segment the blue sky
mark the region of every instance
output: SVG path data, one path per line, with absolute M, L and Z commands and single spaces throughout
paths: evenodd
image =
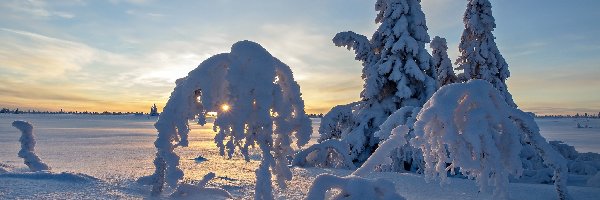
M 254 0 L 240 1 L 226 0 L 204 1 L 112 0 L 105 1 L 67 0 L 46 1 L 4 0 L 0 6 L 0 107 L 40 109 L 146 111 L 151 104 L 164 105 L 174 85 L 174 80 L 183 77 L 205 59 L 215 54 L 228 51 L 232 43 L 246 39 L 258 42 L 279 59 L 291 66 L 301 87 L 308 112 L 315 113 L 325 112 L 333 106 L 358 100 L 362 82 L 360 78 L 361 64 L 355 60 L 352 52 L 332 45 L 331 38 L 338 32 L 350 30 L 369 36 L 376 30 L 374 1 L 357 0 L 305 1 L 279 0 Z M 508 80 L 509 90 L 522 109 L 544 114 L 596 113 L 600 112 L 600 40 L 595 36 L 600 35 L 600 13 L 594 9 L 600 8 L 600 1 L 592 0 L 565 1 L 553 0 L 498 0 L 492 2 L 497 25 L 495 34 L 499 48 L 509 64 L 512 76 Z M 448 40 L 450 57 L 453 61 L 457 56 L 457 46 L 463 29 L 462 16 L 467 1 L 453 0 L 422 0 L 430 36 L 440 35 Z

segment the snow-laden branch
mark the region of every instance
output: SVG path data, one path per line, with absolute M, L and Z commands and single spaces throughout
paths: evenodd
M 49 170 L 50 168 L 47 164 L 43 163 L 39 157 L 35 153 L 35 145 L 36 143 L 33 132 L 33 126 L 29 122 L 23 121 L 13 121 L 12 126 L 20 130 L 22 134 L 19 140 L 21 143 L 21 149 L 18 153 L 19 157 L 24 159 L 24 163 L 28 166 L 31 171 L 36 171 Z

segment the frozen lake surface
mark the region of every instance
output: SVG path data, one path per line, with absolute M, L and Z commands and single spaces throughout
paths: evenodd
M 120 199 L 140 199 L 148 196 L 150 188 L 134 183 L 139 176 L 151 174 L 153 170 L 152 162 L 155 151 L 153 144 L 156 134 L 153 124 L 156 119 L 145 116 L 100 116 L 78 115 L 27 115 L 0 114 L 0 163 L 9 167 L 14 171 L 26 171 L 23 161 L 16 156 L 20 148 L 18 141 L 21 133 L 10 124 L 15 120 L 25 120 L 33 124 L 37 142 L 36 151 L 40 158 L 51 167 L 53 172 L 72 172 L 85 174 L 98 178 L 101 182 L 84 183 L 67 181 L 59 181 L 37 176 L 8 177 L 0 175 L 0 199 L 9 199 L 16 198 L 33 199 L 42 198 L 46 199 L 65 198 L 84 199 L 91 198 Z M 219 157 L 217 149 L 213 142 L 212 124 L 203 127 L 191 123 L 190 144 L 188 148 L 178 148 L 177 152 L 181 157 L 181 167 L 185 173 L 185 181 L 197 181 L 210 171 L 215 172 L 217 176 L 209 185 L 224 188 L 238 198 L 252 197 L 254 182 L 254 171 L 258 164 L 256 155 L 252 162 L 244 162 L 240 155 L 230 160 Z M 549 140 L 561 140 L 574 147 L 581 152 L 593 152 L 600 153 L 600 119 L 585 120 L 545 118 L 537 120 L 544 136 Z M 350 172 L 342 170 L 316 169 L 304 169 L 294 168 L 294 177 L 290 190 L 285 192 L 277 191 L 276 196 L 280 199 L 300 199 L 306 192 L 315 175 L 325 172 L 343 175 Z M 469 180 L 456 180 L 459 183 L 468 185 L 469 190 L 475 190 L 474 195 L 467 193 L 458 193 L 454 196 L 428 196 L 432 199 L 457 198 L 478 199 L 475 185 Z M 552 194 L 552 187 L 548 185 L 528 185 L 524 187 L 516 187 L 520 184 L 511 184 L 512 190 L 522 190 L 529 187 L 547 189 Z M 315 140 L 320 119 L 313 119 L 313 143 Z M 420 175 L 404 174 L 403 180 L 421 180 Z M 193 159 L 199 156 L 205 157 L 207 161 L 197 162 Z M 578 122 L 593 128 L 576 128 Z M 580 197 L 598 195 L 581 192 Z M 448 192 L 449 188 L 438 190 Z M 534 195 L 524 193 L 518 195 Z M 532 196 L 517 196 L 523 198 Z

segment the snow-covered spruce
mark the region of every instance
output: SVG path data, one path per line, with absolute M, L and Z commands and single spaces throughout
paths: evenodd
M 506 80 L 510 75 L 506 61 L 500 53 L 495 42 L 495 37 L 492 32 L 496 27 L 495 20 L 492 15 L 491 4 L 488 0 L 469 0 L 463 19 L 465 26 L 459 46 L 459 56 L 456 61 L 458 71 L 463 69 L 463 73 L 459 74 L 459 78 L 463 81 L 474 79 L 483 79 L 493 84 L 501 93 L 510 106 L 517 107 L 507 89 Z
M 375 7 L 378 14 L 375 22 L 380 25 L 369 41 L 365 36 L 350 31 L 338 33 L 333 39 L 334 44 L 338 46 L 344 46 L 355 51 L 356 59 L 362 62 L 362 76 L 365 82 L 360 101 L 353 107 L 352 116 L 354 123 L 341 133 L 341 139 L 350 145 L 350 156 L 356 165 L 362 164 L 372 153 L 380 140 L 373 135 L 380 125 L 394 112 L 403 106 L 412 106 L 419 107 L 429 98 L 436 88 L 436 82 L 433 77 L 435 72 L 430 63 L 431 57 L 425 49 L 425 44 L 430 41 L 425 20 L 425 16 L 421 9 L 420 0 L 378 0 Z M 326 132 L 319 132 L 327 135 L 332 133 Z M 324 125 L 332 124 L 331 121 Z
M 495 199 L 508 199 L 508 190 L 509 176 L 520 176 L 523 170 L 520 155 L 523 140 L 531 144 L 540 156 L 544 159 L 544 163 L 555 170 L 554 179 L 560 200 L 569 198 L 566 188 L 566 167 L 564 158 L 552 148 L 539 133 L 537 126 L 530 115 L 515 108 L 506 103 L 501 93 L 488 82 L 483 80 L 472 80 L 466 83 L 453 84 L 441 87 L 423 107 L 419 114 L 415 123 L 415 137 L 410 141 L 413 146 L 421 148 L 425 162 L 425 175 L 428 180 L 439 178 L 445 182 L 448 170 L 452 173 L 459 167 L 462 174 L 475 179 L 483 192 L 490 186 L 494 187 L 493 195 Z
M 292 174 L 288 167 L 287 157 L 292 155 L 292 134 L 296 139 L 296 144 L 300 147 L 307 143 L 312 132 L 310 119 L 305 113 L 299 85 L 294 81 L 291 69 L 266 51 L 263 47 L 256 43 L 248 41 L 234 43 L 230 52 L 216 55 L 204 61 L 186 77 L 176 81 L 176 86 L 155 125 L 158 131 L 158 137 L 155 143 L 157 151 L 154 163 L 157 171 L 152 175 L 141 180 L 152 182 L 154 195 L 160 193 L 165 181 L 173 188 L 183 178 L 183 173 L 178 167 L 180 158 L 172 151 L 178 146 L 187 146 L 189 129 L 188 121 L 197 117 L 201 126 L 206 123 L 205 114 L 210 111 L 217 112 L 213 130 L 217 132 L 214 140 L 222 155 L 226 155 L 231 158 L 236 148 L 249 161 L 249 147 L 257 144 L 262 151 L 262 161 L 256 172 L 257 179 L 255 199 L 272 199 L 271 172 L 275 175 L 279 187 L 285 188 L 285 181 L 291 180 Z
M 28 166 L 31 171 L 37 171 L 48 170 L 51 168 L 47 164 L 43 163 L 39 157 L 35 153 L 35 145 L 36 143 L 33 132 L 33 126 L 29 123 L 25 121 L 13 121 L 12 126 L 20 130 L 22 134 L 19 140 L 21 143 L 21 149 L 18 153 L 19 157 L 24 159 L 24 163 Z
M 449 84 L 458 82 L 458 79 L 453 69 L 451 61 L 448 56 L 447 51 L 448 49 L 446 39 L 438 36 L 435 36 L 432 40 L 430 44 L 432 51 L 432 65 L 436 72 L 436 79 L 438 88 Z
M 320 174 L 314 181 L 311 186 L 307 195 L 306 200 L 320 200 L 325 199 L 326 195 L 329 190 L 336 189 L 340 191 L 335 195 L 330 199 L 359 200 L 367 199 L 380 200 L 402 200 L 406 199 L 397 193 L 393 183 L 382 179 L 372 180 L 352 175 L 344 177 L 340 177 L 328 174 Z

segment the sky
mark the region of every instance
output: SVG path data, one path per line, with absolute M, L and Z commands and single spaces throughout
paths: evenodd
M 213 55 L 229 51 L 232 44 L 241 40 L 251 40 L 259 43 L 273 55 L 291 67 L 302 91 L 308 113 L 325 113 L 333 106 L 357 101 L 362 88 L 361 63 L 354 60 L 353 52 L 334 45 L 331 40 L 336 33 L 350 30 L 370 37 L 376 28 L 375 20 L 374 0 L 244 0 L 185 1 L 133 0 L 3 0 L 0 5 L 0 107 L 49 110 L 108 111 L 148 112 L 151 105 L 156 103 L 161 111 L 175 85 L 174 80 L 185 76 L 201 62 Z M 507 81 L 510 92 L 521 109 L 541 114 L 570 114 L 587 112 L 596 115 L 600 110 L 600 18 L 600 1 L 592 0 L 567 1 L 561 0 L 497 0 L 492 2 L 497 27 L 494 33 L 498 47 L 508 63 L 511 76 Z M 464 26 L 461 20 L 467 1 L 455 0 L 422 0 L 422 6 L 425 13 L 430 36 L 441 36 L 448 40 L 450 60 L 456 60 L 458 53 L 458 45 Z

